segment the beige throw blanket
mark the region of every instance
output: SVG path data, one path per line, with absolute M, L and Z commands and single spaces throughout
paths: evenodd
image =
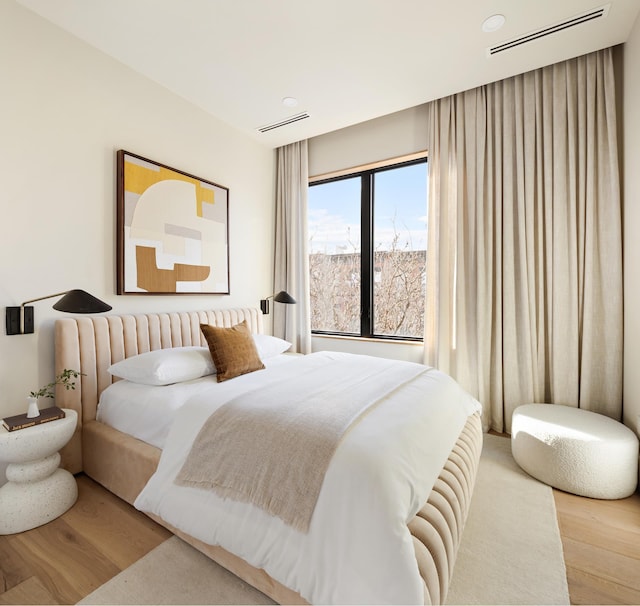
M 333 455 L 348 428 L 367 411 L 417 376 L 429 370 L 420 364 L 403 363 L 363 356 L 355 356 L 347 363 L 343 360 L 333 360 L 320 367 L 300 357 L 290 364 L 293 374 L 291 378 L 239 396 L 217 409 L 203 425 L 176 480 L 175 484 L 213 490 L 221 496 L 256 505 L 302 532 L 307 532 L 326 471 Z

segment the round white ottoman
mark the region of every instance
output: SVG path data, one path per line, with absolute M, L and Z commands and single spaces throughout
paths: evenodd
M 616 499 L 628 497 L 635 491 L 638 479 L 638 464 L 639 442 L 634 432 L 623 424 L 603 415 L 580 409 L 562 405 L 544 404 L 525 404 L 515 409 L 512 420 L 511 444 L 513 457 L 523 470 L 538 480 L 564 491 L 583 496 L 602 499 Z

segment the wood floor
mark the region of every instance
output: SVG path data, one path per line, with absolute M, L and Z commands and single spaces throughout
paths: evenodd
M 640 604 L 640 494 L 636 493 L 628 498 L 614 501 L 589 499 L 554 490 L 554 494 L 560 532 L 563 546 L 571 604 Z
M 0 604 L 74 604 L 144 555 L 170 536 L 168 532 L 82 474 L 78 478 L 79 499 L 72 509 L 59 518 L 41 527 L 19 534 L 0 537 Z M 571 604 L 640 604 L 640 493 L 619 501 L 602 501 L 583 498 L 553 490 L 564 550 Z
M 74 604 L 168 538 L 170 533 L 81 473 L 78 479 L 79 499 L 72 508 L 56 520 L 27 532 L 0 537 L 0 604 Z

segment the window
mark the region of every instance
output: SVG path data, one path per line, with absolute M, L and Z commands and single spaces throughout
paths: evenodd
M 313 333 L 353 335 L 367 337 L 421 339 L 423 335 L 424 303 L 426 289 L 427 191 L 427 162 L 424 158 L 363 170 L 356 173 L 321 180 L 310 183 L 308 201 L 310 286 L 311 298 L 311 325 Z

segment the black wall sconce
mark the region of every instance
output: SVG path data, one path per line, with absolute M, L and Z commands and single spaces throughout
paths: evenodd
M 98 313 L 110 311 L 112 307 L 83 290 L 75 289 L 26 301 L 19 306 L 6 307 L 6 335 L 25 334 L 30 334 L 34 332 L 34 307 L 27 304 L 42 300 L 62 296 L 62 298 L 54 304 L 53 308 L 59 311 L 71 313 Z
M 296 300 L 290 295 L 286 291 L 281 291 L 277 293 L 272 295 L 260 301 L 260 307 L 263 314 L 269 314 L 269 299 L 273 298 L 274 301 L 286 304 L 295 304 Z

